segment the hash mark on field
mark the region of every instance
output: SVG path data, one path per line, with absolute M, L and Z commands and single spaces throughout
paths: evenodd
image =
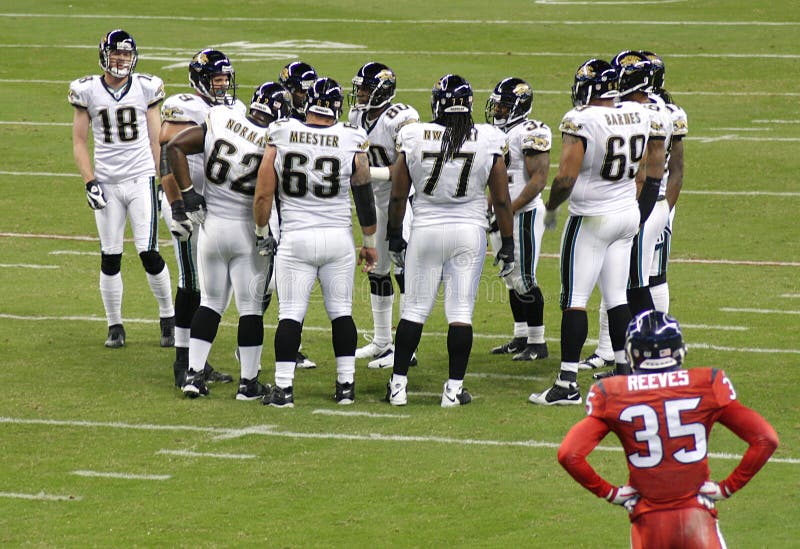
M 52 501 L 79 501 L 83 499 L 82 496 L 69 496 L 45 494 L 43 491 L 36 494 L 31 494 L 7 492 L 0 492 L 0 497 L 4 498 L 21 499 L 33 500 Z
M 59 269 L 61 266 L 53 265 L 27 264 L 0 264 L 0 268 L 17 268 L 40 269 Z
M 71 474 L 84 477 L 88 477 L 107 478 L 129 480 L 156 480 L 161 481 L 170 479 L 171 475 L 157 475 L 139 474 L 127 473 L 105 472 L 82 470 L 71 471 Z
M 315 415 L 342 416 L 357 417 L 384 418 L 402 419 L 411 417 L 410 415 L 404 414 L 390 414 L 366 412 L 346 411 L 323 409 L 317 409 L 311 412 Z
M 183 457 L 204 457 L 224 459 L 240 459 L 238 460 L 253 459 L 257 457 L 255 454 L 239 454 L 219 453 L 197 452 L 185 450 L 174 450 L 162 449 L 155 453 L 158 455 L 171 455 Z
M 324 432 L 318 433 L 305 433 L 274 430 L 274 426 L 261 425 L 243 429 L 239 428 L 221 428 L 179 425 L 130 424 L 123 423 L 31 419 L 0 417 L 0 423 L 23 425 L 42 425 L 91 428 L 106 427 L 119 429 L 173 431 L 190 431 L 210 433 L 247 433 L 287 438 L 362 441 L 441 443 L 459 445 L 506 447 L 555 448 L 560 447 L 560 442 L 537 441 L 533 440 L 511 441 L 480 439 L 462 439 L 445 437 L 386 435 L 375 433 L 361 435 Z M 739 460 L 742 456 L 738 454 L 719 453 L 709 453 L 710 457 L 732 460 Z M 800 464 L 800 458 L 773 458 L 769 461 L 777 463 Z M 597 450 L 619 452 L 623 449 L 615 446 L 598 446 Z

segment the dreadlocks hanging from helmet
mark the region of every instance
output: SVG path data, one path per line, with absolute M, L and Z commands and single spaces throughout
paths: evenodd
M 472 114 L 473 93 L 469 82 L 461 76 L 449 74 L 444 76 L 437 82 L 432 91 L 432 111 L 434 122 L 445 126 L 445 130 L 441 144 L 442 161 L 446 162 L 452 159 L 473 131 L 474 125 Z

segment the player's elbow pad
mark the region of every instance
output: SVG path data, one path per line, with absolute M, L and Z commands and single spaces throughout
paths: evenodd
M 644 223 L 651 213 L 658 198 L 661 183 L 661 179 L 647 176 L 638 200 L 640 215 L 640 223 Z
M 359 222 L 362 227 L 368 227 L 376 224 L 377 220 L 374 196 L 371 183 L 351 187 L 354 201 Z
M 167 144 L 162 142 L 161 146 L 160 161 L 160 175 L 162 178 L 172 173 L 171 165 L 167 153 Z

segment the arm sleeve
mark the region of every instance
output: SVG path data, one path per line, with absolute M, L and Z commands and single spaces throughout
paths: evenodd
M 599 475 L 588 462 L 586 458 L 590 452 L 594 449 L 607 434 L 609 429 L 606 423 L 594 417 L 586 417 L 570 429 L 560 447 L 558 453 L 558 461 L 571 476 L 585 488 L 600 498 L 606 498 L 615 487 Z
M 725 407 L 717 422 L 725 426 L 749 445 L 748 449 L 737 466 L 721 484 L 727 495 L 731 495 L 745 486 L 769 459 L 777 447 L 779 442 L 777 434 L 772 426 L 759 414 L 753 410 L 744 406 L 737 401 L 733 401 Z

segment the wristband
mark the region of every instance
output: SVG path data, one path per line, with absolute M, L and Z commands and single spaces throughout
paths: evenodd
M 376 181 L 391 181 L 390 171 L 388 167 L 369 167 L 371 180 Z
M 257 237 L 264 238 L 268 236 L 269 234 L 269 226 L 267 223 L 266 225 L 260 226 L 257 225 L 255 229 L 255 233 Z
M 371 248 L 375 248 L 376 246 L 376 237 L 374 232 L 373 234 L 367 235 L 363 235 L 363 247 Z

